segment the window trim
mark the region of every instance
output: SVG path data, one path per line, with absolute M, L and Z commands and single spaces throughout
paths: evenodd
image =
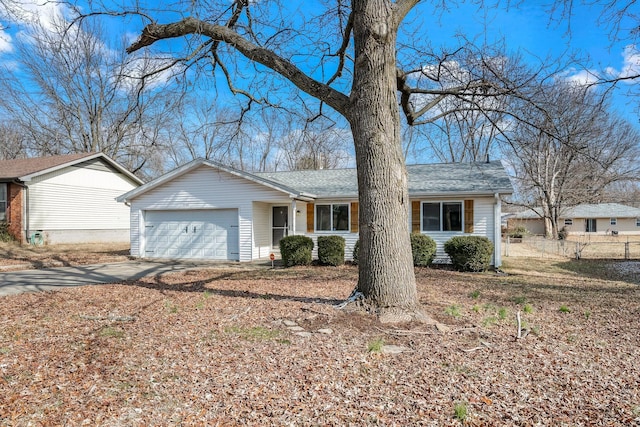
M 465 207 L 464 200 L 420 200 L 420 233 L 465 233 Z M 443 230 L 443 203 L 455 203 L 459 204 L 460 208 L 460 230 Z M 424 230 L 424 204 L 434 204 L 438 203 L 440 208 L 439 225 L 439 230 Z
M 9 198 L 8 191 L 8 185 L 9 184 L 0 182 L 0 204 L 4 204 L 4 209 L 0 208 L 0 221 L 7 221 L 8 199 Z
M 564 225 L 567 226 L 573 226 L 573 219 L 571 218 L 566 218 L 564 221 Z
M 640 218 L 636 218 L 636 227 L 640 227 Z
M 332 202 L 330 203 L 316 203 L 313 210 L 314 216 L 314 233 L 351 233 L 351 203 L 347 202 Z M 338 230 L 334 229 L 333 220 L 333 214 L 330 215 L 330 230 L 324 230 L 318 229 L 318 221 L 319 217 L 318 212 L 318 207 L 323 206 L 329 206 L 330 211 L 332 214 L 334 206 L 341 205 L 347 206 L 347 211 L 348 215 L 347 222 L 347 230 Z

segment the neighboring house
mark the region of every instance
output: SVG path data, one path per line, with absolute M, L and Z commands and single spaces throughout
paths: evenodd
M 640 209 L 616 203 L 603 203 L 601 204 L 583 204 L 568 208 L 561 215 L 559 219 L 559 229 L 564 228 L 568 234 L 583 234 L 588 233 L 604 235 L 611 234 L 640 234 Z M 540 209 L 528 209 L 509 218 L 509 229 L 513 229 L 519 226 L 525 227 L 530 234 L 541 235 L 545 234 L 544 220 L 539 216 Z
M 200 258 L 226 260 L 249 261 L 266 257 L 278 247 L 279 240 L 286 235 L 300 234 L 310 236 L 316 242 L 319 235 L 342 235 L 346 241 L 346 257 L 350 260 L 359 229 L 356 169 L 294 171 L 290 172 L 254 173 L 239 171 L 210 160 L 197 159 L 119 197 L 119 201 L 131 204 L 131 255 L 144 258 Z M 494 265 L 500 265 L 500 196 L 513 193 L 511 183 L 500 162 L 484 163 L 407 165 L 411 215 L 408 226 L 412 231 L 428 234 L 437 241 L 439 260 L 447 260 L 442 246 L 451 236 L 469 234 L 487 236 L 496 246 Z
M 143 182 L 117 163 L 102 153 L 83 153 L 45 157 L 8 160 L 0 160 L 0 221 L 6 222 L 10 233 L 20 242 L 46 243 L 111 242 L 129 242 L 129 207 L 116 201 L 116 196 L 140 186 Z

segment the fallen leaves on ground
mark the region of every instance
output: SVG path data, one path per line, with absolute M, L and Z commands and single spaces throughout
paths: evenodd
M 116 244 L 112 243 L 93 243 L 46 245 L 39 246 L 29 245 L 21 245 L 14 242 L 0 242 L 0 271 L 47 268 L 65 266 L 73 266 L 100 263 L 125 261 L 129 259 L 129 243 Z
M 448 327 L 439 329 L 421 324 L 384 325 L 352 304 L 341 311 L 333 307 L 351 294 L 358 277 L 354 266 L 281 269 L 209 269 L 152 277 L 124 284 L 71 288 L 55 292 L 0 297 L 0 425 L 85 425 L 116 426 L 280 425 L 571 426 L 618 426 L 640 424 L 640 342 L 638 326 L 640 290 L 637 283 L 584 278 L 573 275 L 526 275 L 465 274 L 436 269 L 417 269 L 418 293 L 427 313 Z M 520 312 L 528 336 L 516 341 L 516 311 Z M 400 353 L 377 351 L 384 345 L 398 346 Z

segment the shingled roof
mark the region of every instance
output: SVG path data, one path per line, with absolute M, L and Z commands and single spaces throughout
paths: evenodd
M 560 216 L 562 218 L 640 218 L 640 209 L 634 207 L 616 203 L 602 203 L 598 204 L 583 204 L 567 208 L 564 211 Z M 542 212 L 541 208 L 533 208 L 514 215 L 514 218 L 521 219 L 540 219 L 541 215 L 537 212 Z
M 409 194 L 413 196 L 443 195 L 453 193 L 480 194 L 496 193 L 509 194 L 513 192 L 513 188 L 506 172 L 500 161 L 487 162 L 407 165 Z M 326 169 L 317 170 L 253 173 L 257 176 L 318 197 L 357 197 L 357 178 L 355 169 Z
M 45 157 L 39 157 L 22 159 L 0 160 L 0 180 L 10 180 L 19 178 L 48 170 L 90 156 L 95 156 L 96 153 L 78 153 L 76 154 L 60 155 Z

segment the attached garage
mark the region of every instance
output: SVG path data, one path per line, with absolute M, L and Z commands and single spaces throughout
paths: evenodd
M 154 258 L 229 260 L 239 261 L 239 242 L 238 209 L 209 209 L 207 210 L 149 210 L 144 212 L 145 257 Z

